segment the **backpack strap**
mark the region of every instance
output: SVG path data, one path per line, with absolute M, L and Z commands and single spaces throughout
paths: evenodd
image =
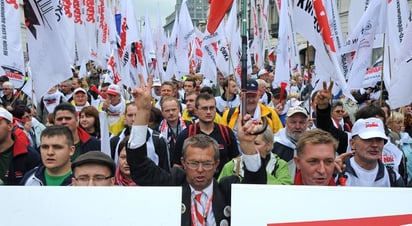
M 186 137 L 190 137 L 193 136 L 197 134 L 197 123 L 192 123 L 194 124 L 190 124 L 188 127 L 188 136 Z
M 396 187 L 396 181 L 397 181 L 396 177 L 396 173 L 393 168 L 394 167 L 388 166 L 385 165 L 389 175 L 390 182 L 390 186 L 392 187 Z
M 234 108 L 230 108 L 226 119 L 226 124 L 228 125 L 230 121 L 230 120 L 234 113 L 237 107 L 232 107 Z
M 225 143 L 225 144 L 229 145 L 231 144 L 231 140 L 229 132 L 227 127 L 218 123 L 217 123 L 219 130 L 220 133 Z

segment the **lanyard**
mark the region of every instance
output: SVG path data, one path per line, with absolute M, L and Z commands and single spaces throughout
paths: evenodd
M 204 219 L 204 224 L 201 225 L 204 226 L 205 226 L 207 221 L 207 217 L 209 214 L 211 208 L 212 198 L 213 200 L 213 195 L 211 195 L 207 202 L 203 217 Z M 191 212 L 192 224 L 193 226 L 197 226 L 199 222 L 198 220 L 196 221 L 195 222 L 196 217 L 195 204 L 196 201 L 192 199 L 191 204 Z

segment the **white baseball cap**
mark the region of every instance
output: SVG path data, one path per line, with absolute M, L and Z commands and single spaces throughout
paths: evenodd
M 116 96 L 117 95 L 121 95 L 121 91 L 120 86 L 113 84 L 109 85 L 109 86 L 106 92 L 108 94 Z
M 0 121 L 1 119 L 5 119 L 9 122 L 13 122 L 13 115 L 8 111 L 4 108 L 0 107 Z
M 358 119 L 353 126 L 351 134 L 352 138 L 353 137 L 357 135 L 361 138 L 363 139 L 378 138 L 382 138 L 388 141 L 388 137 L 386 136 L 384 126 L 382 120 L 372 117 L 373 118 L 362 119 Z
M 290 117 L 295 114 L 300 113 L 307 117 L 308 117 L 308 113 L 306 109 L 300 106 L 293 106 L 295 107 L 290 107 L 287 112 L 287 117 Z

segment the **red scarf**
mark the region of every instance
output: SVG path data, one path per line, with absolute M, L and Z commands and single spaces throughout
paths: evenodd
M 302 175 L 300 171 L 299 171 L 297 171 L 295 175 L 294 181 L 294 185 L 305 185 L 303 184 Z M 329 186 L 336 186 L 336 184 L 333 177 L 332 177 L 328 185 Z
M 120 167 L 117 167 L 115 175 L 115 185 L 124 186 L 137 186 L 137 184 L 132 180 L 130 180 L 123 176 L 120 171 Z

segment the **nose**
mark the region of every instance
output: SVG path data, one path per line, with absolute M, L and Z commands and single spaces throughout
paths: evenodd
M 90 179 L 89 177 L 89 180 L 87 184 L 87 186 L 95 186 L 95 184 L 92 176 Z
M 319 165 L 318 166 L 317 170 L 319 174 L 324 174 L 326 172 L 325 167 L 325 165 L 323 161 L 320 161 Z

